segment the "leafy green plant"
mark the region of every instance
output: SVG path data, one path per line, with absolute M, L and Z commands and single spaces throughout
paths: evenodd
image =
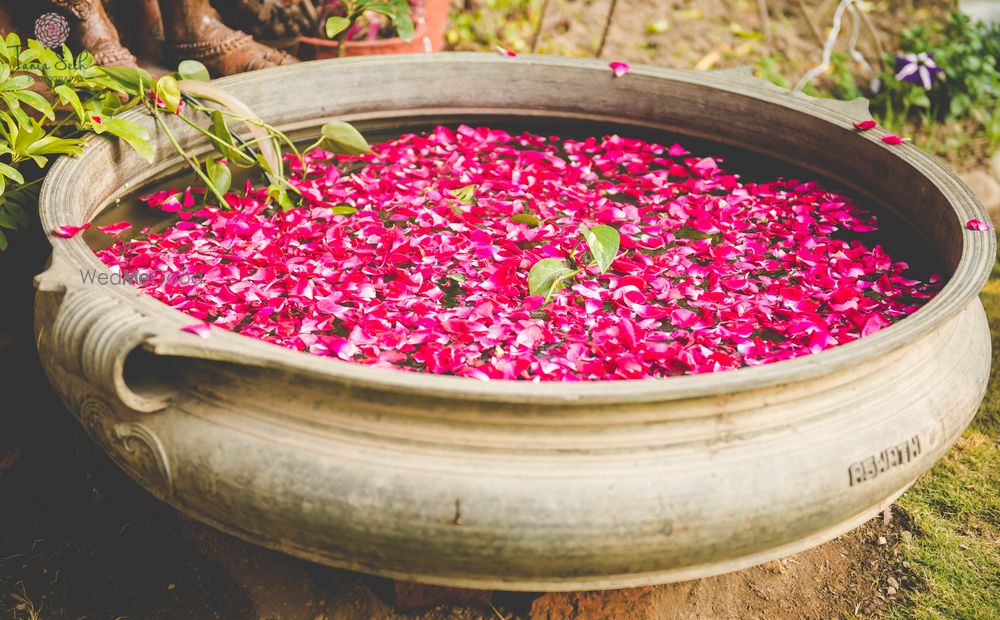
M 1000 143 L 1000 107 L 996 104 L 1000 96 L 1000 24 L 974 23 L 968 16 L 955 12 L 934 28 L 917 27 L 903 32 L 900 41 L 900 54 L 888 60 L 889 69 L 880 76 L 881 87 L 872 100 L 873 111 L 889 129 L 898 128 L 908 120 L 916 118 L 925 128 L 938 122 L 953 122 L 971 118 L 988 138 L 993 149 Z M 942 73 L 934 73 L 930 80 L 921 81 L 915 72 L 902 79 L 901 66 L 923 53 Z
M 342 0 L 344 16 L 339 15 L 328 17 L 325 23 L 325 34 L 329 38 L 338 40 L 338 55 L 343 56 L 346 49 L 346 41 L 352 26 L 368 12 L 379 14 L 387 17 L 399 36 L 409 42 L 413 37 L 415 28 L 411 13 L 411 8 L 409 0 Z
M 140 125 L 118 117 L 138 104 L 139 98 L 131 95 L 118 79 L 106 70 L 93 66 L 93 59 L 87 51 L 75 56 L 65 47 L 58 52 L 32 40 L 24 42 L 12 32 L 4 38 L 0 50 L 0 250 L 7 249 L 7 232 L 26 227 L 30 221 L 27 209 L 35 202 L 43 171 L 51 158 L 63 155 L 78 155 L 82 150 L 82 137 L 89 133 L 99 134 L 106 133 L 122 138 L 147 158 L 152 158 L 147 132 Z
M 222 208 L 232 208 L 226 197 L 233 178 L 230 166 L 260 169 L 268 181 L 267 193 L 270 199 L 284 211 L 301 203 L 301 191 L 288 181 L 288 173 L 284 155 L 289 152 L 298 159 L 310 151 L 319 148 L 346 155 L 358 155 L 372 152 L 364 138 L 351 124 L 333 119 L 324 125 L 317 141 L 305 149 L 301 149 L 284 133 L 252 114 L 233 108 L 224 93 L 193 86 L 208 79 L 208 71 L 197 61 L 184 61 L 176 73 L 162 76 L 153 86 L 154 97 L 143 99 L 144 105 L 175 149 L 204 184 L 208 193 Z M 182 147 L 165 119 L 172 114 L 211 141 L 217 155 L 202 159 Z M 230 129 L 230 122 L 239 123 L 249 128 L 254 135 L 252 139 L 244 139 Z M 132 69 L 133 73 L 140 84 L 153 81 L 142 69 Z
M 451 11 L 447 39 L 450 46 L 459 50 L 491 50 L 498 46 L 519 51 L 528 51 L 540 15 L 530 0 L 485 0 L 460 11 Z
M 824 72 L 803 85 L 802 91 L 813 96 L 852 99 L 862 95 L 871 99 L 871 112 L 887 130 L 896 133 L 916 132 L 913 138 L 915 143 L 935 153 L 961 159 L 975 153 L 980 154 L 984 145 L 990 152 L 1000 148 L 1000 75 L 1000 24 L 976 23 L 964 14 L 955 12 L 931 25 L 913 27 L 901 34 L 895 53 L 886 54 L 874 75 L 852 61 L 851 57 L 832 51 Z M 790 59 L 777 52 L 756 59 L 756 75 L 784 87 L 791 87 L 783 71 Z
M 0 251 L 8 247 L 7 231 L 29 226 L 29 209 L 35 202 L 45 167 L 52 157 L 81 154 L 85 134 L 108 134 L 121 138 L 150 162 L 155 157 L 145 126 L 120 116 L 134 108 L 145 108 L 207 189 L 207 194 L 224 208 L 231 208 L 226 196 L 234 178 L 230 166 L 260 169 L 269 181 L 268 195 L 282 210 L 296 207 L 302 199 L 299 190 L 288 182 L 284 153 L 300 157 L 307 151 L 322 147 L 332 152 L 353 155 L 372 152 L 363 136 L 348 123 L 334 120 L 323 126 L 319 139 L 302 152 L 285 134 L 243 109 L 235 109 L 225 97 L 212 97 L 213 89 L 193 87 L 210 79 L 207 69 L 199 61 L 181 61 L 177 71 L 155 80 L 143 69 L 131 67 L 96 67 L 87 51 L 75 57 L 65 46 L 59 53 L 29 39 L 24 47 L 16 34 L 9 34 L 0 50 Z M 202 159 L 182 148 L 165 117 L 175 116 L 211 141 L 218 155 Z M 253 137 L 247 140 L 229 128 L 234 121 L 248 127 Z M 366 6 L 392 4 L 365 2 Z
M 226 195 L 234 179 L 230 166 L 261 169 L 269 182 L 268 195 L 281 209 L 289 209 L 301 203 L 301 192 L 288 181 L 284 152 L 300 157 L 304 154 L 285 134 L 245 110 L 234 110 L 225 96 L 212 98 L 213 89 L 192 86 L 210 80 L 207 68 L 193 59 L 181 62 L 177 71 L 154 80 L 145 70 L 133 67 L 96 67 L 87 51 L 75 57 L 64 45 L 60 53 L 30 39 L 24 47 L 16 34 L 9 34 L 0 50 L 0 251 L 7 248 L 7 236 L 3 229 L 14 230 L 29 226 L 29 209 L 35 204 L 45 168 L 52 157 L 82 154 L 85 134 L 109 134 L 121 138 L 150 162 L 155 157 L 146 128 L 121 116 L 124 112 L 139 107 L 145 108 L 220 206 L 230 208 Z M 363 136 L 347 122 L 332 120 L 323 126 L 319 139 L 305 151 L 321 148 L 337 153 L 356 155 L 372 152 Z M 218 157 L 200 158 L 182 148 L 165 117 L 174 115 L 213 142 Z M 230 122 L 243 123 L 255 137 L 244 139 L 229 129 Z M 393 2 L 365 2 L 366 6 L 393 4 Z
M 590 261 L 581 261 L 572 256 L 568 257 L 575 265 L 574 269 L 565 259 L 553 258 L 542 259 L 535 263 L 529 271 L 528 278 L 529 291 L 533 295 L 544 295 L 546 304 L 556 292 L 565 288 L 565 282 L 593 267 L 597 268 L 599 273 L 606 273 L 617 256 L 620 245 L 620 235 L 616 229 L 606 225 L 597 225 L 589 229 L 581 224 L 580 233 L 588 249 Z
M 802 87 L 802 92 L 813 97 L 823 97 L 847 100 L 865 96 L 865 92 L 858 86 L 857 79 L 850 60 L 847 56 L 838 52 L 833 52 L 830 57 L 829 67 L 819 83 L 808 82 Z M 781 73 L 781 64 L 784 60 L 780 53 L 775 52 L 769 55 L 759 57 L 755 62 L 755 75 L 782 87 L 790 89 L 795 85 Z

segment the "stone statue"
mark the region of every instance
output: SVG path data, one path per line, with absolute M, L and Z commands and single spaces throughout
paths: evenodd
M 137 58 L 123 42 L 123 36 L 133 48 L 169 66 L 181 59 L 200 60 L 214 77 L 297 62 L 293 56 L 258 42 L 249 33 L 228 27 L 210 0 L 146 0 L 125 3 L 118 12 L 114 2 L 98 0 L 47 0 L 50 6 L 69 19 L 71 43 L 94 54 L 96 64 L 107 66 L 135 66 Z M 214 0 L 226 16 L 258 37 L 268 39 L 285 39 L 296 36 L 309 27 L 310 21 L 298 1 L 276 0 Z M 16 24 L 21 12 L 32 19 L 39 11 L 38 5 L 27 0 L 11 3 L 14 17 L 5 21 Z M 0 14 L 0 28 L 4 27 L 6 14 Z M 118 28 L 109 14 L 118 21 Z

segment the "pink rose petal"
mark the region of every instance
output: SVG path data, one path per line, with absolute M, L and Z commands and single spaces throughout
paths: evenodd
M 127 221 L 122 221 L 117 223 L 104 226 L 98 226 L 97 228 L 100 232 L 118 237 L 123 232 L 131 228 L 131 223 Z
M 504 56 L 511 57 L 515 57 L 519 54 L 516 51 L 510 50 L 497 45 L 496 49 L 498 53 Z
M 909 141 L 909 138 L 904 138 L 894 134 L 890 133 L 881 137 L 881 141 L 887 144 L 896 145 Z
M 265 189 L 248 182 L 228 195 L 235 208 L 198 207 L 203 188 L 164 189 L 144 197 L 151 208 L 177 214 L 175 223 L 156 233 L 145 229 L 96 253 L 114 274 L 150 271 L 158 276 L 134 286 L 200 322 L 184 329 L 200 336 L 218 327 L 308 354 L 401 371 L 449 374 L 481 380 L 629 380 L 724 371 L 803 356 L 858 339 L 914 312 L 943 287 L 941 276 L 912 277 L 907 264 L 887 252 L 871 235 L 839 235 L 840 231 L 869 232 L 881 228 L 877 216 L 809 179 L 743 180 L 713 154 L 612 134 L 573 139 L 463 125 L 437 128 L 373 145 L 373 153 L 345 161 L 321 149 L 289 160 L 290 180 L 306 200 L 301 209 L 276 210 Z M 579 230 L 602 224 L 620 234 L 620 249 L 605 273 L 599 273 Z M 553 290 L 531 295 L 528 271 L 542 259 L 556 259 L 570 270 Z
M 194 324 L 185 326 L 180 328 L 181 331 L 193 334 L 205 339 L 209 338 L 211 331 L 210 323 L 204 322 Z
M 970 230 L 977 231 L 986 231 L 990 230 L 990 226 L 985 222 L 981 220 L 977 219 L 971 219 L 966 222 L 966 228 Z
M 877 121 L 870 119 L 858 122 L 854 122 L 853 125 L 858 131 L 866 131 L 875 128 L 877 125 Z
M 92 224 L 88 222 L 80 226 L 71 226 L 69 225 L 57 226 L 51 231 L 55 236 L 63 238 L 70 238 L 74 237 L 82 231 L 90 228 Z
M 613 61 L 608 64 L 615 76 L 620 78 L 625 75 L 629 72 L 631 67 L 629 63 L 625 62 L 617 61 Z

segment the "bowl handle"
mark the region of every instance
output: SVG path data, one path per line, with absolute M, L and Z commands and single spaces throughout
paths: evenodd
M 134 385 L 142 385 L 141 389 L 133 389 L 125 377 L 126 363 L 132 353 L 137 351 L 151 336 L 148 318 L 124 304 L 101 286 L 68 286 L 69 279 L 54 266 L 34 278 L 37 291 L 63 295 L 48 332 L 48 340 L 51 354 L 72 373 L 82 377 L 138 412 L 154 412 L 166 408 L 169 399 L 177 392 L 159 377 L 149 376 L 148 369 L 136 369 L 144 376 L 130 377 Z

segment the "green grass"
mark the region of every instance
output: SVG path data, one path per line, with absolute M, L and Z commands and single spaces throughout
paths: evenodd
M 1000 619 L 1000 280 L 995 267 L 994 275 L 980 295 L 990 320 L 993 348 L 993 363 L 989 389 L 975 420 L 953 449 L 907 493 L 899 500 L 898 505 L 912 519 L 913 539 L 900 547 L 902 568 L 917 582 L 903 604 L 890 611 L 886 617 L 894 620 L 936 618 L 980 620 Z

